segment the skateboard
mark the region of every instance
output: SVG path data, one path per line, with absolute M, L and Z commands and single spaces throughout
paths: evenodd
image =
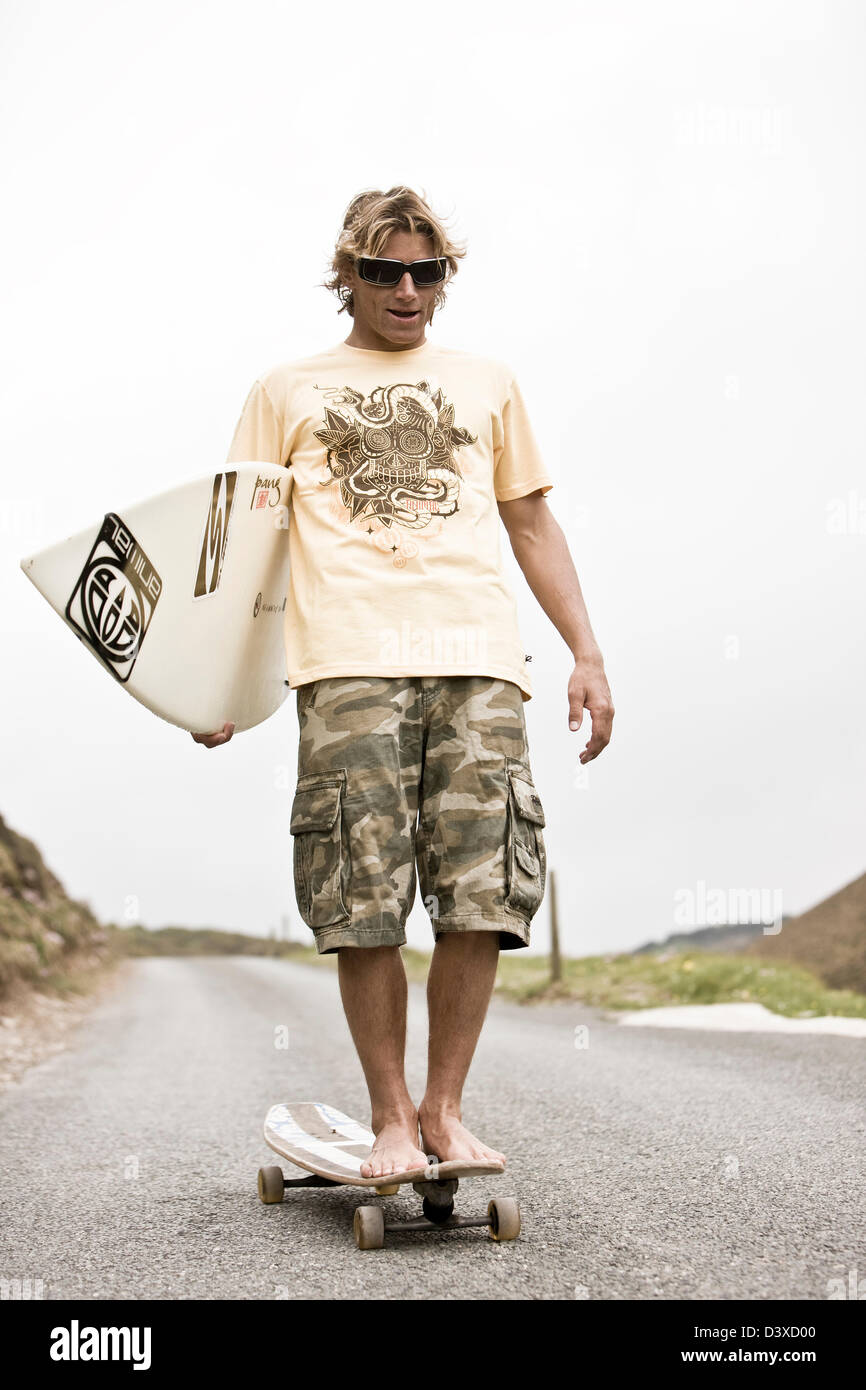
M 281 1167 L 274 1165 L 261 1168 L 258 1174 L 258 1194 L 264 1205 L 283 1201 L 286 1190 L 305 1187 L 353 1186 L 373 1189 L 379 1197 L 393 1195 L 409 1182 L 422 1201 L 422 1216 L 411 1221 L 387 1221 L 381 1206 L 360 1206 L 355 1210 L 353 1224 L 355 1244 L 361 1250 L 382 1249 L 387 1231 L 427 1231 L 484 1226 L 495 1241 L 515 1240 L 521 1230 L 518 1201 L 508 1197 L 491 1199 L 484 1217 L 465 1217 L 454 1215 L 454 1197 L 461 1178 L 501 1175 L 505 1166 L 476 1161 L 440 1161 L 431 1154 L 423 1167 L 378 1177 L 362 1177 L 361 1164 L 369 1157 L 375 1138 L 373 1131 L 324 1102 L 291 1102 L 272 1106 L 265 1119 L 263 1132 L 266 1143 L 280 1156 L 310 1173 L 304 1178 L 285 1178 Z

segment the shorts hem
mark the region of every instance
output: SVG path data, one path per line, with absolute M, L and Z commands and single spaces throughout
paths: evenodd
M 406 942 L 405 932 L 395 927 L 384 927 L 372 928 L 354 927 L 348 923 L 319 929 L 314 932 L 316 949 L 319 954 L 331 953 L 343 947 L 403 946 Z
M 495 917 L 478 913 L 446 916 L 432 921 L 436 940 L 442 932 L 463 932 L 498 931 L 500 935 L 500 950 L 518 949 L 530 945 L 530 922 L 518 915 L 506 911 Z

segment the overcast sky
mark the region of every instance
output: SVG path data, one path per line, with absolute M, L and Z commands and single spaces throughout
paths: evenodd
M 864 473 L 864 159 L 866 8 L 855 0 L 660 0 L 656 3 L 440 3 L 433 7 L 219 3 L 4 0 L 0 12 L 2 367 L 0 430 L 3 655 L 0 814 L 35 841 L 68 890 L 108 919 L 269 930 L 286 914 L 294 937 L 310 939 L 295 909 L 288 824 L 298 746 L 294 693 L 272 721 L 209 753 L 129 699 L 62 625 L 19 569 L 20 558 L 145 495 L 220 468 L 251 381 L 272 365 L 343 341 L 352 325 L 320 282 L 347 202 L 361 189 L 405 182 L 424 192 L 469 248 L 430 339 L 508 361 L 516 372 L 555 485 L 547 500 L 566 533 L 606 663 L 617 712 L 611 746 L 584 772 L 577 761 L 589 732 L 567 730 L 570 653 L 531 595 L 502 537 L 536 692 L 524 709 L 568 953 L 617 951 L 699 922 L 706 894 L 762 891 L 796 914 L 864 872 L 866 477 Z M 420 898 L 409 922 L 410 945 L 432 942 Z M 548 900 L 534 921 L 533 950 L 548 946 Z

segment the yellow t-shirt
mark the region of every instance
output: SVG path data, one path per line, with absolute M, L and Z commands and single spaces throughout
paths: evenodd
M 290 580 L 285 623 L 288 674 L 291 687 L 332 676 L 488 675 L 516 682 L 527 701 L 532 694 L 513 595 L 501 567 L 498 503 L 554 486 L 542 461 L 515 377 L 506 364 L 428 341 L 419 347 L 392 352 L 361 349 L 341 343 L 320 354 L 275 367 L 256 380 L 245 403 L 226 461 L 256 461 L 290 470 L 280 498 L 289 505 Z

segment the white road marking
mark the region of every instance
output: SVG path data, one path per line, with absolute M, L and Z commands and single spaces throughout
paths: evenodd
M 613 1015 L 620 1024 L 633 1027 L 652 1026 L 667 1028 L 686 1028 L 730 1031 L 804 1033 L 826 1033 L 856 1037 L 866 1037 L 866 1018 L 839 1016 L 825 1016 L 809 1018 L 790 1018 L 774 1013 L 758 1003 L 743 1002 L 688 1006 L 654 1008 L 623 1012 Z

